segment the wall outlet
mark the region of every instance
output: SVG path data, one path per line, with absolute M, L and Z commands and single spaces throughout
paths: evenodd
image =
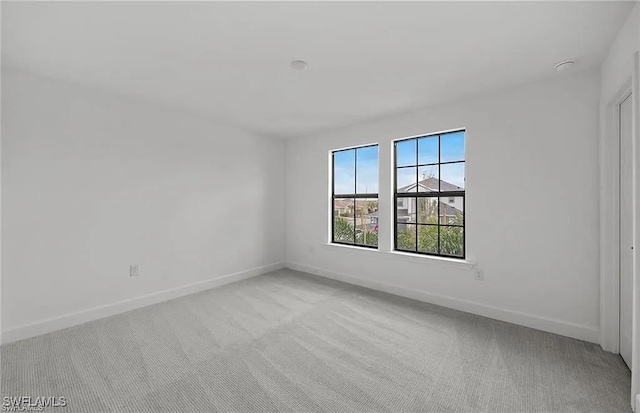
M 139 266 L 137 265 L 130 265 L 130 277 L 135 277 L 139 276 Z
M 312 245 L 311 244 L 308 248 L 309 253 L 314 253 L 314 246 Z
M 484 279 L 484 277 L 483 270 L 479 268 L 475 267 L 473 270 L 474 279 L 479 281 L 483 281 Z

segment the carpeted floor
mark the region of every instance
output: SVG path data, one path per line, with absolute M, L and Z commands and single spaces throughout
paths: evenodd
M 68 407 L 47 409 L 56 412 L 140 411 L 201 412 L 278 412 L 629 412 L 630 373 L 619 356 L 605 352 L 596 345 L 303 274 L 287 269 L 197 294 L 19 342 L 2 347 L 2 396 L 65 396 Z

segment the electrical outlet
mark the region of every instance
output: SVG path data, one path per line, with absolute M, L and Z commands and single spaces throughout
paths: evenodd
M 484 279 L 483 269 L 477 268 L 477 267 L 473 269 L 474 279 L 479 281 L 483 281 Z
M 139 266 L 137 265 L 130 265 L 130 277 L 135 277 L 139 276 Z
M 309 253 L 314 253 L 314 246 L 312 245 L 311 244 L 308 248 Z

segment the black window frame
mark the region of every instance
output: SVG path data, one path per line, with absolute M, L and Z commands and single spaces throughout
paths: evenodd
M 466 129 L 462 128 L 443 132 L 433 133 L 395 140 L 393 144 L 393 191 L 394 195 L 393 230 L 394 235 L 393 240 L 394 250 L 400 252 L 423 255 L 457 259 L 462 260 L 466 259 L 466 197 L 465 193 L 466 187 Z M 417 213 L 415 223 L 398 222 L 398 202 L 399 198 L 411 198 L 415 199 L 417 209 L 419 198 L 437 198 L 437 224 L 418 224 Z M 398 192 L 397 179 L 399 169 L 408 168 L 416 168 L 416 186 L 420 181 L 419 172 L 420 168 L 426 166 L 438 166 L 438 191 L 426 192 L 419 192 L 417 187 L 415 192 Z M 441 170 L 441 165 L 455 164 L 464 163 L 465 167 L 465 187 L 460 191 L 441 191 L 440 184 L 442 179 Z M 463 132 L 465 141 L 464 160 L 441 162 L 441 140 L 443 136 Z M 440 254 L 440 235 L 441 227 L 451 227 L 462 228 L 462 255 Z M 457 225 L 443 224 L 440 219 L 441 198 L 447 198 L 450 197 L 462 197 L 462 225 Z M 438 230 L 438 253 L 422 251 L 418 251 L 418 237 L 420 225 L 437 226 Z M 419 164 L 419 152 L 418 143 L 420 138 L 432 138 L 438 136 L 438 163 Z M 416 228 L 415 250 L 398 249 L 398 224 L 405 224 L 414 225 Z M 403 142 L 410 141 L 415 139 L 416 145 L 416 157 L 415 164 L 398 166 L 397 151 L 397 144 Z
M 357 199 L 379 199 L 379 193 L 375 193 L 357 194 L 357 150 L 373 147 L 379 147 L 379 143 L 371 144 L 335 150 L 331 151 L 331 224 L 331 243 L 334 244 L 358 247 L 373 249 L 377 250 L 380 244 L 374 245 L 360 244 L 356 243 L 357 236 L 357 227 L 355 223 Z M 353 199 L 354 205 L 354 243 L 335 241 L 335 201 L 339 199 Z M 355 193 L 349 194 L 335 194 L 335 154 L 341 152 L 350 151 L 354 150 L 354 175 Z M 378 151 L 378 178 L 380 173 L 379 166 L 379 148 Z M 378 215 L 378 224 L 380 218 Z M 379 214 L 379 205 L 378 212 Z

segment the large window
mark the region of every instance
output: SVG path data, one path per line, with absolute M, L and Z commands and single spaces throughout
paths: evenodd
M 378 244 L 378 145 L 372 145 L 337 151 L 332 152 L 332 242 L 334 243 L 376 248 Z
M 457 131 L 395 141 L 395 226 L 395 250 L 431 255 L 461 258 L 465 256 L 465 130 Z

